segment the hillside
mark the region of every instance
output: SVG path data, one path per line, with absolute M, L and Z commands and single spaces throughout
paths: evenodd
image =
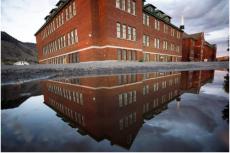
M 37 63 L 37 51 L 36 47 L 34 43 L 25 43 L 18 40 L 11 36 L 5 32 L 1 32 L 1 63 L 4 64 L 12 64 L 18 61 L 26 61 L 30 63 L 31 64 Z

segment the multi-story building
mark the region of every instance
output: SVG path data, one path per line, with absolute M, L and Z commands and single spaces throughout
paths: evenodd
M 214 71 L 195 71 L 193 72 L 157 72 L 145 74 L 130 74 L 126 75 L 104 76 L 81 78 L 60 79 L 56 80 L 47 80 L 42 82 L 42 91 L 44 95 L 45 104 L 46 104 L 56 111 L 59 117 L 64 118 L 64 121 L 68 122 L 72 127 L 77 128 L 79 133 L 87 134 L 97 141 L 107 139 L 112 143 L 129 149 L 144 121 L 152 118 L 166 109 L 169 102 L 176 100 L 177 103 L 179 103 L 181 95 L 186 92 L 198 93 L 202 85 L 204 85 L 209 80 L 213 78 Z
M 197 33 L 189 35 L 189 34 L 184 33 L 183 35 L 183 39 L 182 56 L 182 61 L 215 61 L 216 59 L 216 45 L 214 44 L 212 45 L 205 41 L 204 37 L 204 33 L 202 31 L 201 33 Z
M 171 73 L 172 72 L 162 73 L 157 72 L 149 74 L 135 74 L 111 76 L 92 77 L 84 78 L 75 78 L 43 81 L 42 87 L 45 103 L 58 112 L 59 115 L 70 120 L 72 126 L 79 129 L 98 141 L 105 139 L 111 140 L 111 144 L 116 144 L 129 149 L 144 121 L 143 116 L 148 119 L 154 116 L 154 114 L 159 113 L 164 110 L 169 102 L 179 96 L 180 92 L 180 80 L 181 72 Z
M 114 60 L 131 61 L 180 61 L 182 57 L 182 35 L 183 31 L 171 23 L 171 17 L 159 10 L 154 6 L 150 4 L 144 5 L 144 0 L 65 0 L 61 0 L 56 4 L 57 8 L 51 10 L 49 15 L 45 18 L 46 22 L 35 34 L 37 43 L 39 63 L 50 63 L 54 64 L 61 63 L 73 63 L 89 61 Z

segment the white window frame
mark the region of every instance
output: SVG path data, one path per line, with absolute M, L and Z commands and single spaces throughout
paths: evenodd
M 122 0 L 122 4 L 121 7 L 123 8 L 121 8 L 124 12 L 126 9 L 126 0 Z
M 75 16 L 77 12 L 76 11 L 76 3 L 74 1 L 72 5 L 73 5 L 73 16 Z
M 135 15 L 136 15 L 136 1 L 133 0 L 132 3 L 132 14 Z
M 136 28 L 132 28 L 132 33 L 133 41 L 136 41 L 137 39 L 137 37 Z
M 128 26 L 128 35 L 127 39 L 130 40 L 132 39 L 132 27 Z
M 128 13 L 131 13 L 131 0 L 127 0 L 127 9 Z
M 121 8 L 121 0 L 116 0 L 116 8 L 122 9 Z
M 122 38 L 125 39 L 127 38 L 126 31 L 126 25 L 122 25 Z
M 116 33 L 117 37 L 117 38 L 121 38 L 121 25 L 118 21 L 116 24 L 116 29 L 117 35 Z

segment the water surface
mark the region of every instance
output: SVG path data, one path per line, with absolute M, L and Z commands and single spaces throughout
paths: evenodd
M 31 82 L 26 84 L 6 86 L 2 87 L 2 109 L 1 113 L 2 119 L 2 151 L 152 151 L 228 151 L 229 147 L 228 104 L 229 100 L 228 95 L 228 81 L 224 81 L 228 72 L 220 71 L 187 71 L 185 72 L 156 72 L 145 74 L 134 74 L 106 76 L 60 78 L 52 80 L 46 80 L 38 82 Z

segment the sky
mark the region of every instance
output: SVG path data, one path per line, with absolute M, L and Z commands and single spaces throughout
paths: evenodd
M 185 32 L 190 34 L 200 32 L 205 32 L 205 37 L 208 42 L 217 44 L 217 56 L 228 55 L 228 53 L 226 50 L 228 45 L 229 31 L 229 0 L 146 0 L 146 3 L 150 3 L 154 5 L 161 10 L 167 14 L 172 17 L 172 23 L 179 27 L 181 21 L 181 17 L 183 14 L 185 21 Z M 50 10 L 55 7 L 55 4 L 59 1 L 57 0 L 1 0 L 1 31 L 4 31 L 21 41 L 26 42 L 36 42 L 34 34 L 44 23 L 44 17 L 49 14 Z

